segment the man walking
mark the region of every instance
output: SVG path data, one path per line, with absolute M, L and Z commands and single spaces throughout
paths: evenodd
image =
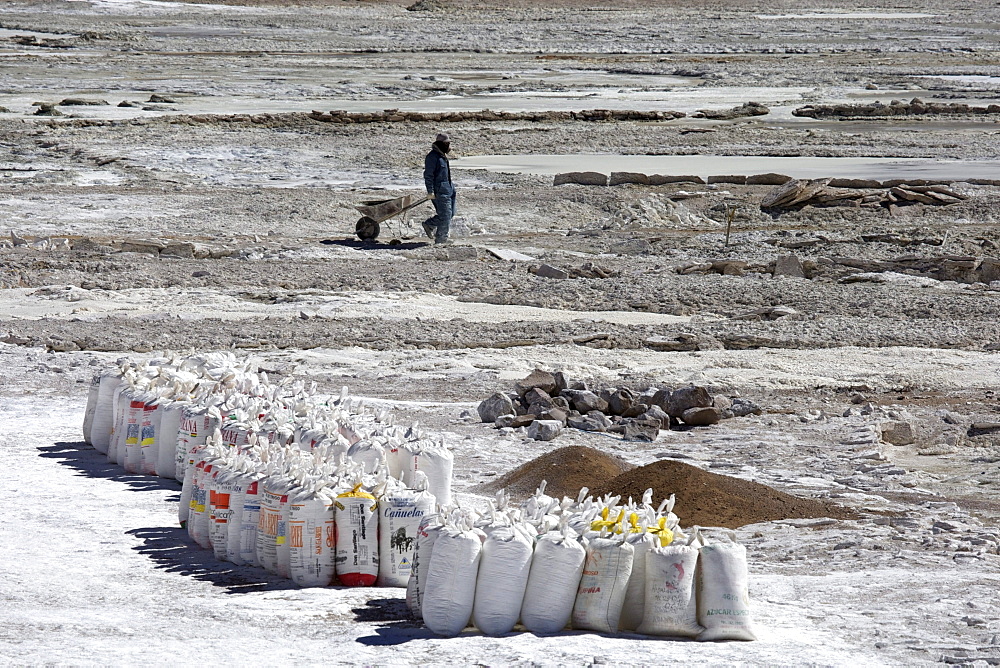
M 425 158 L 424 179 L 427 192 L 435 207 L 436 215 L 426 220 L 422 225 L 424 231 L 428 238 L 433 238 L 435 244 L 450 244 L 449 238 L 450 224 L 455 211 L 456 194 L 451 179 L 449 159 L 447 155 L 450 150 L 450 140 L 448 134 L 438 133 L 431 150 Z

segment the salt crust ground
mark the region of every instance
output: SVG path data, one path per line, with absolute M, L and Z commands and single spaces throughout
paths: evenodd
M 548 639 L 521 632 L 494 640 L 471 632 L 451 640 L 436 638 L 408 619 L 398 589 L 304 590 L 254 569 L 230 567 L 194 546 L 176 526 L 177 483 L 124 473 L 80 441 L 86 376 L 112 356 L 92 353 L 47 354 L 13 346 L 0 346 L 7 375 L 0 407 L 0 451 L 7 455 L 10 498 L 20 510 L 7 516 L 2 533 L 18 557 L 3 561 L 0 654 L 8 664 L 181 664 L 211 661 L 234 665 L 266 659 L 279 665 L 340 663 L 426 664 L 539 662 L 544 664 L 693 662 L 710 665 L 754 664 L 909 665 L 965 654 L 996 656 L 997 608 L 992 595 L 1000 581 L 997 555 L 956 552 L 944 543 L 927 545 L 932 521 L 947 520 L 986 535 L 990 528 L 943 499 L 931 510 L 891 501 L 876 489 L 860 494 L 833 482 L 833 469 L 851 453 L 877 446 L 867 417 L 817 419 L 806 425 L 797 415 L 773 416 L 694 438 L 665 432 L 666 440 L 646 447 L 581 436 L 559 441 L 608 447 L 638 464 L 671 454 L 712 469 L 747 476 L 801 494 L 831 495 L 858 508 L 902 513 L 904 521 L 892 528 L 873 515 L 856 522 L 790 521 L 748 526 L 737 533 L 750 549 L 751 595 L 761 640 L 755 643 L 708 644 L 624 636 L 613 638 L 575 632 Z M 476 503 L 475 484 L 528 459 L 539 446 L 496 436 L 491 429 L 460 418 L 472 403 L 381 401 L 409 418 L 424 418 L 456 450 L 457 486 L 465 503 Z M 346 353 L 335 352 L 347 377 L 371 365 L 366 353 L 346 364 Z M 948 481 L 910 470 L 922 489 Z M 759 468 L 745 454 L 756 442 L 761 458 L 775 463 Z M 316 360 L 301 360 L 306 372 Z
M 342 108 L 726 108 L 755 98 L 771 107 L 771 115 L 729 122 L 453 124 L 461 154 L 624 154 L 930 158 L 951 161 L 995 158 L 995 123 L 975 117 L 818 122 L 790 116 L 799 104 L 926 98 L 993 104 L 998 94 L 994 8 L 975 2 L 926 0 L 892 14 L 798 3 L 792 15 L 736 1 L 580 10 L 578 0 L 470 9 L 465 0 L 442 0 L 443 11 L 410 13 L 393 4 L 227 7 L 149 2 L 0 1 L 0 52 L 6 67 L 0 114 L 0 225 L 30 237 L 88 235 L 102 244 L 141 236 L 236 251 L 241 260 L 169 260 L 106 249 L 69 253 L 7 248 L 1 252 L 2 324 L 21 345 L 0 344 L 0 438 L 11 508 L 0 527 L 0 661 L 6 665 L 259 664 L 628 663 L 914 665 L 941 662 L 986 666 L 1000 661 L 998 586 L 1000 445 L 986 437 L 931 455 L 878 442 L 878 424 L 894 412 L 909 411 L 921 428 L 951 429 L 964 420 L 997 421 L 997 291 L 925 278 L 843 285 L 836 271 L 808 280 L 675 274 L 675 264 L 723 258 L 766 264 L 782 253 L 884 260 L 901 256 L 996 255 L 996 188 L 957 185 L 971 199 L 956 208 L 889 211 L 802 210 L 773 219 L 759 211 L 760 187 L 699 188 L 684 206 L 712 220 L 677 227 L 658 215 L 678 189 L 552 187 L 548 176 L 463 172 L 459 177 L 466 242 L 511 248 L 566 268 L 595 260 L 621 273 L 617 278 L 550 282 L 484 257 L 465 261 L 422 251 L 373 252 L 315 243 L 352 234 L 356 199 L 418 190 L 420 159 L 434 124 L 331 126 L 288 115 L 270 124 L 218 120 L 191 127 L 170 120 L 186 113 L 290 112 Z M 78 441 L 89 374 L 123 354 L 156 349 L 121 332 L 155 327 L 168 310 L 185 318 L 172 347 L 199 347 L 266 314 L 292 333 L 309 324 L 317 332 L 361 320 L 359 342 L 425 318 L 441 331 L 504 323 L 584 334 L 611 327 L 632 350 L 565 345 L 437 350 L 402 341 L 356 348 L 258 351 L 267 370 L 308 376 L 333 393 L 343 384 L 443 438 L 456 452 L 456 487 L 465 503 L 480 503 L 477 486 L 543 452 L 572 443 L 600 447 L 639 464 L 669 457 L 859 509 L 860 521 L 779 521 L 738 531 L 749 548 L 759 643 L 714 645 L 588 635 L 434 638 L 404 619 L 397 591 L 302 591 L 249 569 L 229 569 L 186 542 L 174 523 L 175 484 L 124 475 Z M 650 446 L 570 431 L 548 445 L 492 430 L 469 415 L 476 401 L 536 367 L 563 368 L 576 377 L 614 385 L 703 383 L 761 402 L 765 414 L 703 430 L 664 433 Z M 714 330 L 721 319 L 782 303 L 810 319 L 745 324 L 758 349 L 661 354 L 641 347 L 646 327 Z M 32 102 L 106 96 L 111 106 L 63 108 L 77 119 L 143 119 L 133 126 L 48 125 Z M 49 354 L 35 345 L 87 328 L 91 350 Z M 146 100 L 155 91 L 180 100 L 149 111 L 113 106 L 122 99 Z M 723 209 L 733 199 L 740 205 L 732 246 L 723 247 Z M 16 44 L 14 34 L 69 40 L 70 49 Z M 649 242 L 638 256 L 621 239 Z

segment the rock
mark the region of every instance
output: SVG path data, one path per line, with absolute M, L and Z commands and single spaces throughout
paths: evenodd
M 650 185 L 650 178 L 645 174 L 641 173 L 625 172 L 612 172 L 609 180 L 608 185 L 612 186 L 626 184 Z
M 588 415 L 589 416 L 574 416 L 567 419 L 567 426 L 584 431 L 593 432 L 606 432 L 611 423 L 605 420 L 600 420 Z
M 978 270 L 979 276 L 979 281 L 984 283 L 991 284 L 996 281 L 1000 281 L 1000 259 L 987 257 L 982 260 Z
M 191 273 L 192 278 L 211 277 L 212 273 L 206 270 L 198 270 Z
M 499 392 L 495 392 L 479 404 L 477 411 L 482 422 L 495 422 L 500 416 L 511 415 L 515 414 L 514 404 L 506 394 Z
M 527 436 L 530 438 L 541 441 L 551 441 L 561 433 L 563 426 L 561 422 L 554 420 L 535 420 L 528 428 Z
M 568 413 L 572 408 L 568 399 L 562 396 L 555 396 L 551 398 L 554 407 L 562 409 Z
M 75 341 L 52 337 L 46 342 L 45 346 L 47 350 L 55 352 L 71 352 L 80 350 L 79 346 Z
M 881 182 L 877 180 L 865 179 L 841 178 L 832 178 L 828 184 L 832 187 L 841 188 L 864 189 L 877 189 L 882 187 Z
M 734 417 L 732 410 L 732 406 L 733 402 L 730 398 L 723 395 L 714 395 L 713 400 L 713 406 L 719 410 L 723 419 Z
M 622 417 L 633 418 L 638 418 L 649 409 L 649 405 L 639 402 L 637 399 L 629 408 L 622 412 Z
M 792 177 L 785 175 L 774 173 L 766 173 L 764 174 L 759 174 L 746 177 L 746 185 L 782 185 L 792 180 Z
M 559 279 L 569 279 L 569 274 L 565 271 L 547 264 L 543 264 L 534 269 L 533 273 L 538 276 L 546 278 Z
M 515 388 L 520 397 L 524 397 L 528 391 L 534 388 L 538 388 L 549 394 L 555 393 L 556 387 L 556 381 L 552 374 L 536 368 L 531 374 L 516 383 Z
M 523 427 L 531 425 L 535 420 L 535 416 L 531 414 L 526 414 L 522 415 L 517 415 L 511 422 L 509 426 L 515 428 Z
M 713 406 L 696 407 L 685 410 L 681 416 L 681 420 L 686 424 L 693 426 L 706 426 L 718 423 L 721 419 L 721 411 L 717 408 Z
M 607 400 L 608 404 L 608 411 L 615 415 L 624 415 L 630 409 L 634 402 L 635 396 L 633 392 L 626 388 L 611 392 Z
M 742 398 L 734 398 L 730 409 L 735 417 L 744 417 L 748 415 L 760 415 L 763 411 L 757 404 L 749 400 Z
M 537 415 L 541 410 L 545 410 L 554 406 L 553 398 L 546 392 L 540 388 L 533 388 L 525 394 L 523 400 L 524 404 L 528 407 L 528 411 Z
M 155 255 L 159 255 L 164 246 L 155 242 L 142 240 L 127 240 L 121 243 L 120 252 L 127 253 L 127 252 L 140 253 Z
M 170 255 L 182 258 L 193 258 L 194 256 L 195 247 L 193 243 L 183 242 L 172 242 L 166 244 L 161 252 L 161 255 Z
M 614 423 L 602 412 L 594 410 L 596 411 L 589 411 L 586 415 L 600 424 L 605 429 L 610 428 Z
M 62 112 L 56 108 L 56 105 L 49 103 L 43 103 L 38 105 L 38 108 L 34 114 L 34 115 L 45 116 L 63 116 Z
M 486 251 L 499 259 L 512 262 L 517 261 L 534 261 L 536 258 L 508 249 L 484 247 Z
M 715 120 L 730 120 L 745 117 L 767 115 L 770 111 L 765 105 L 752 101 L 726 110 L 700 110 L 691 115 L 694 118 L 703 118 Z
M 497 417 L 495 421 L 495 426 L 499 429 L 510 428 L 513 424 L 517 417 L 516 415 L 512 414 L 502 415 Z
M 568 399 L 576 410 L 583 414 L 587 414 L 591 411 L 599 411 L 603 413 L 608 410 L 608 403 L 603 399 L 592 392 L 584 390 L 567 390 L 562 391 L 562 395 Z
M 695 175 L 648 175 L 649 185 L 653 186 L 680 183 L 686 183 L 698 185 L 704 185 L 705 181 L 702 177 Z
M 556 387 L 553 394 L 559 394 L 570 386 L 571 382 L 562 371 L 557 371 L 552 374 L 555 381 Z
M 174 104 L 176 103 L 175 99 L 171 98 L 171 97 L 159 94 L 152 94 L 147 102 L 154 103 L 159 103 Z
M 699 386 L 689 385 L 689 386 L 677 389 L 670 393 L 669 401 L 665 406 L 661 406 L 669 416 L 683 419 L 682 416 L 686 411 L 692 408 L 711 407 L 713 402 L 712 397 L 704 386 Z
M 657 390 L 648 403 L 652 406 L 657 406 L 666 413 L 670 404 L 671 389 L 667 388 L 662 388 Z
M 102 100 L 98 100 L 78 98 L 67 98 L 59 102 L 59 106 L 104 106 L 109 105 L 109 102 Z
M 908 421 L 900 420 L 883 422 L 880 427 L 882 441 L 899 446 L 908 445 L 915 442 L 915 431 L 912 424 Z
M 784 208 L 790 208 L 810 200 L 817 195 L 825 191 L 829 180 L 822 179 L 818 180 L 792 180 L 770 192 L 763 198 L 760 205 L 761 209 Z
M 670 429 L 670 417 L 660 406 L 654 405 L 648 408 L 644 413 L 638 416 L 639 420 L 650 421 L 657 421 L 659 424 L 661 429 Z
M 631 441 L 653 442 L 657 440 L 659 436 L 660 426 L 659 422 L 652 420 L 646 420 L 630 419 L 624 423 L 624 440 Z
M 644 342 L 646 346 L 655 350 L 667 352 L 675 352 L 699 350 L 717 350 L 724 349 L 724 343 L 709 335 L 683 332 L 672 336 L 654 336 L 647 338 Z
M 608 176 L 604 174 L 596 172 L 571 172 L 569 173 L 556 174 L 553 181 L 554 186 L 566 184 L 590 185 L 595 186 L 608 186 Z
M 775 267 L 773 272 L 773 276 L 786 276 L 800 278 L 806 278 L 802 264 L 798 257 L 794 255 L 784 255 L 777 258 L 775 262 Z
M 553 407 L 544 411 L 538 415 L 538 421 L 547 421 L 551 420 L 559 422 L 564 427 L 567 423 L 568 413 L 559 408 Z

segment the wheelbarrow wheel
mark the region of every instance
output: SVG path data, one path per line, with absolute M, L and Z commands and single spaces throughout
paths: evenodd
M 380 232 L 380 226 L 378 222 L 366 216 L 364 216 L 357 221 L 356 226 L 356 235 L 363 241 L 375 240 L 378 236 Z

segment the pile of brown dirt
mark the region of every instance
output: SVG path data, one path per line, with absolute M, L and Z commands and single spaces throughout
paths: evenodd
M 682 528 L 696 525 L 735 528 L 750 524 L 781 519 L 829 517 L 839 519 L 849 519 L 857 516 L 851 510 L 832 503 L 793 496 L 762 484 L 708 472 L 694 466 L 671 460 L 661 460 L 645 466 L 631 469 L 612 479 L 593 478 L 583 483 L 591 487 L 591 493 L 595 495 L 613 494 L 638 501 L 646 489 L 652 488 L 654 492 L 654 504 L 673 493 L 676 498 L 674 512 L 679 516 Z
M 528 462 L 480 488 L 483 492 L 492 493 L 505 488 L 516 501 L 532 495 L 543 480 L 547 481 L 545 494 L 557 498 L 564 496 L 576 497 L 582 487 L 590 487 L 618 476 L 635 467 L 619 458 L 589 447 L 579 446 L 569 446 L 552 451 Z

